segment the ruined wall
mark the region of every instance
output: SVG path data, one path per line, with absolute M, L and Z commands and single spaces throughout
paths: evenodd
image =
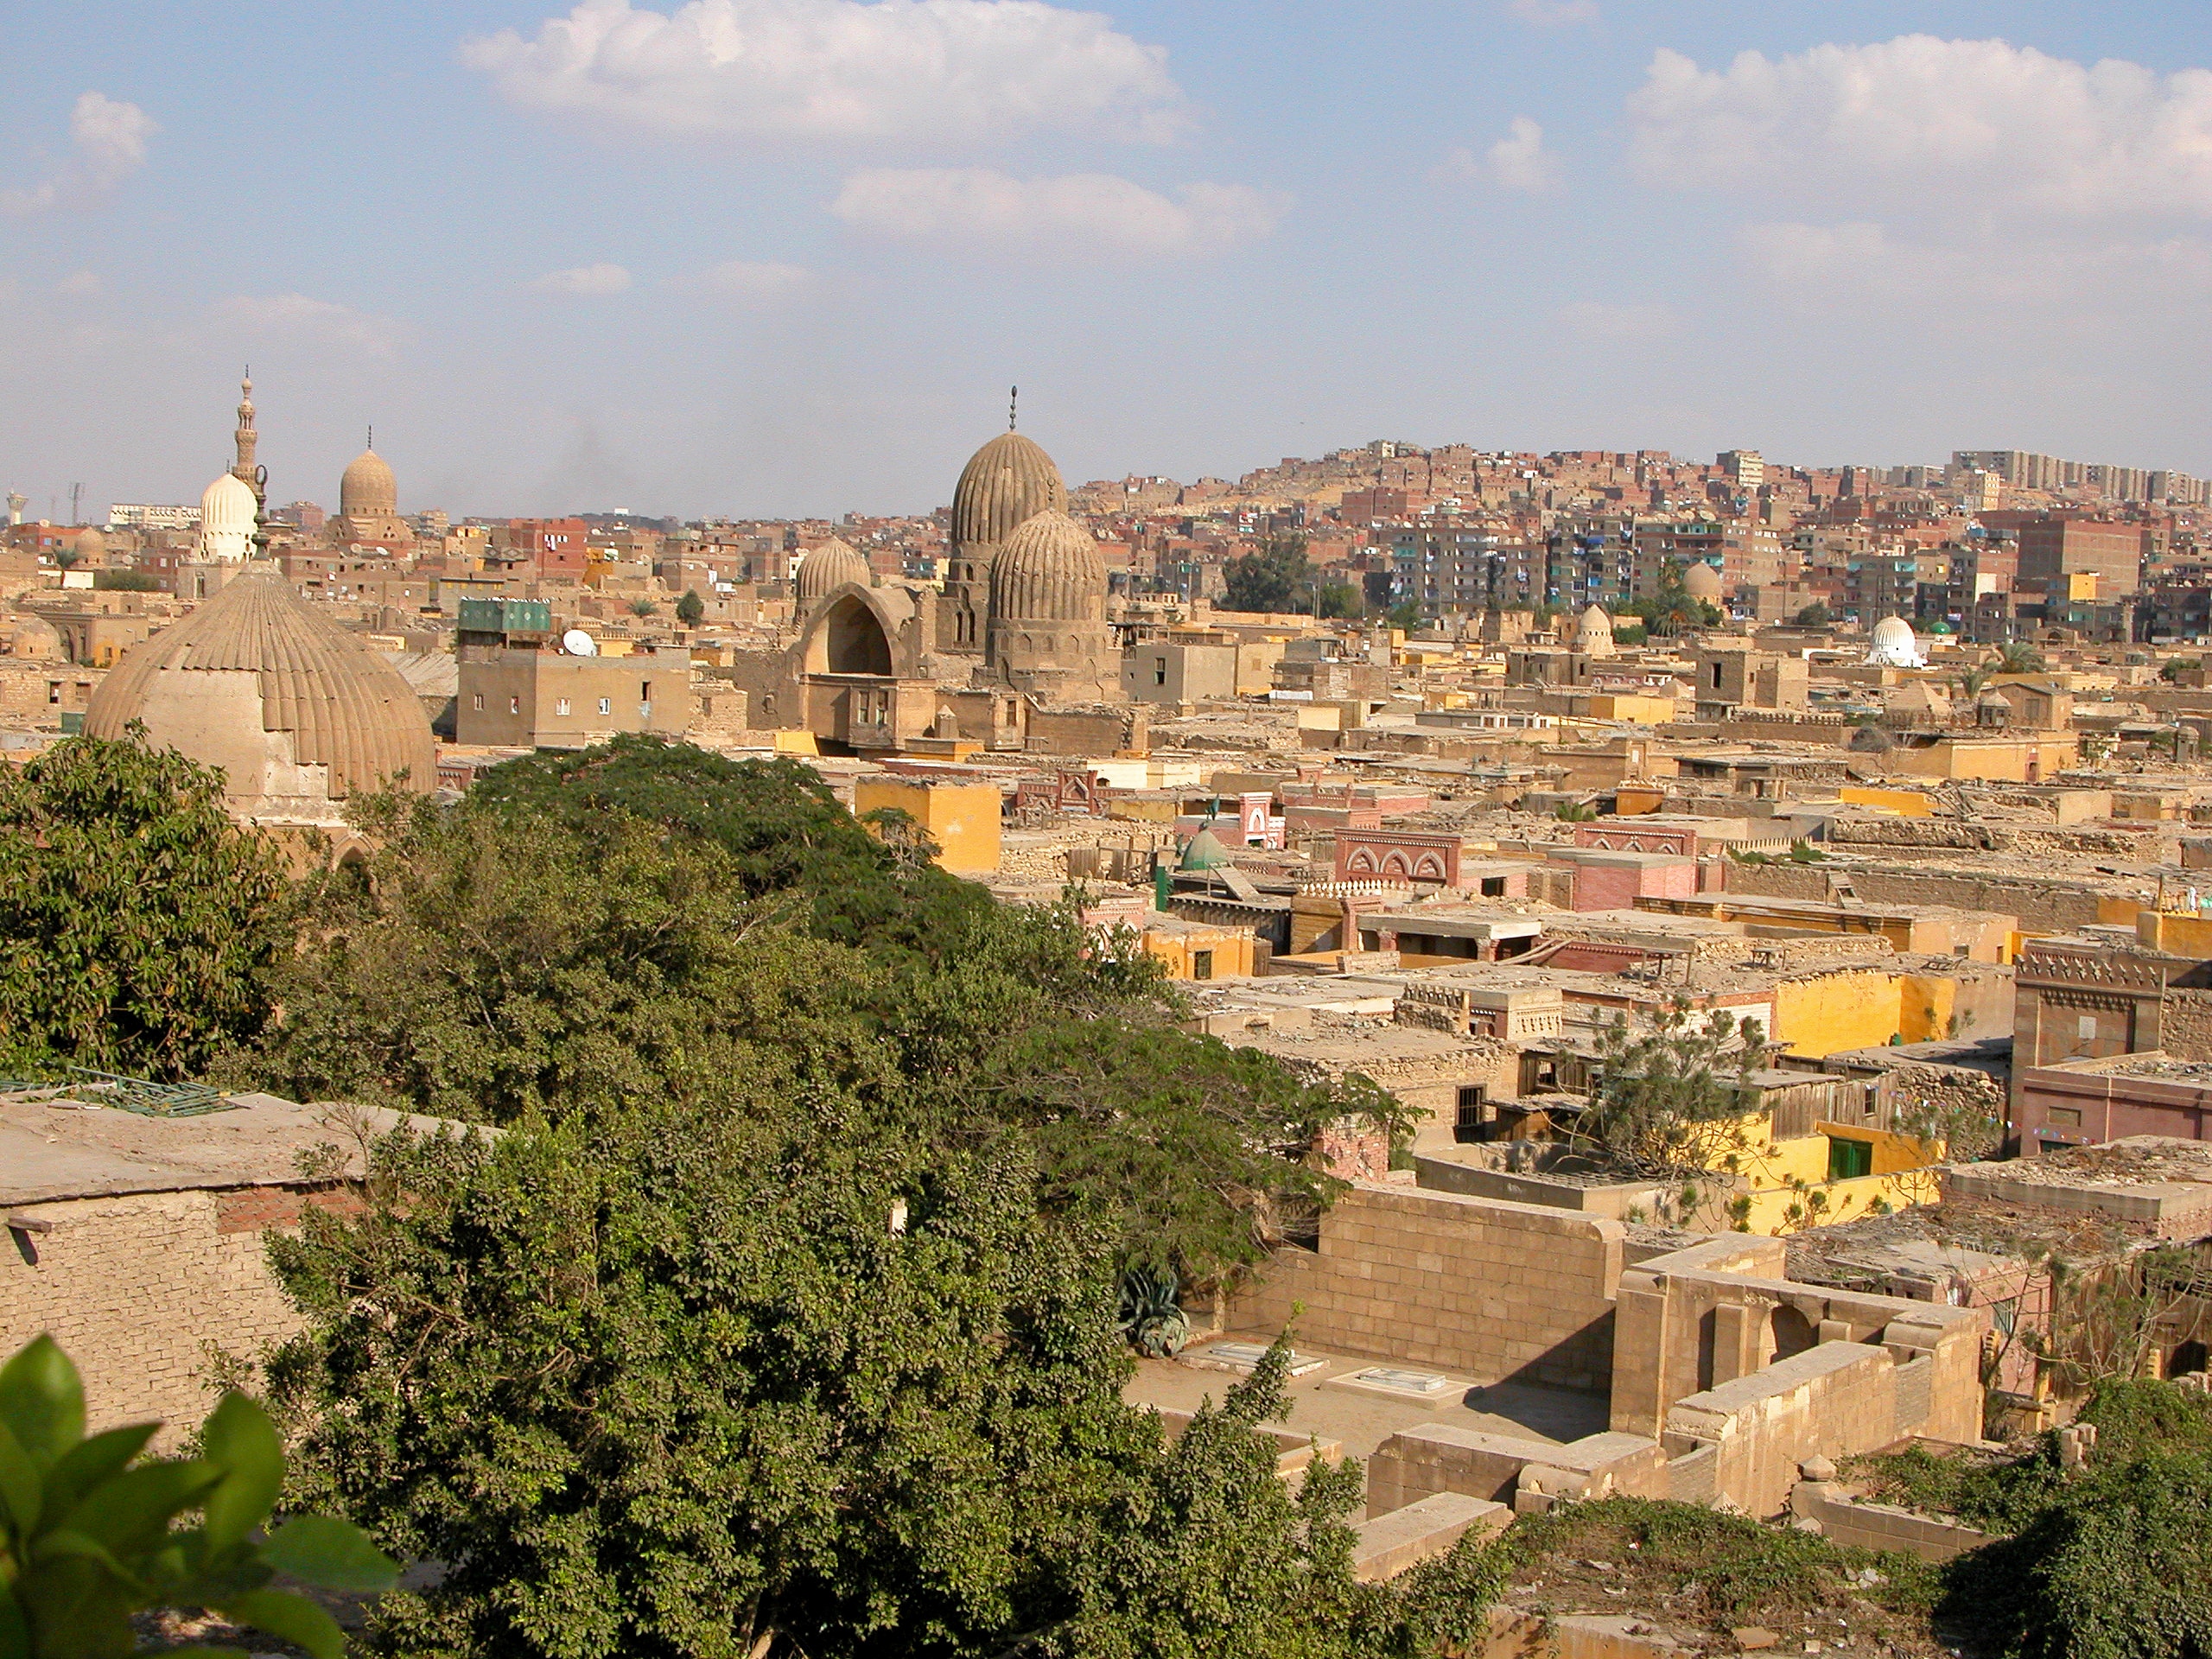
M 126 1195 L 20 1206 L 12 1214 L 52 1224 L 48 1232 L 10 1232 L 10 1247 L 0 1249 L 0 1352 L 11 1353 L 43 1331 L 62 1344 L 84 1376 L 92 1431 L 158 1416 L 169 1425 L 163 1444 L 200 1421 L 215 1401 L 209 1387 L 212 1349 L 247 1360 L 297 1332 L 300 1319 L 277 1286 L 265 1257 L 264 1228 L 296 1224 L 306 1194 L 293 1187 Z
M 1859 898 L 1867 905 L 1935 905 L 2015 916 L 2024 931 L 2065 931 L 2098 921 L 2132 922 L 2136 905 L 2074 885 L 2009 878 L 1987 878 L 1957 873 L 1905 870 L 1853 864 L 1845 869 Z M 1730 872 L 1731 893 L 1816 901 L 1827 899 L 1827 876 L 1822 867 L 1777 863 L 1762 866 L 1734 866 Z
M 1618 1221 L 1560 1211 L 1392 1185 L 1362 1184 L 1344 1195 L 1324 1220 L 1319 1252 L 1279 1251 L 1255 1287 L 1238 1300 L 1230 1321 L 1235 1328 L 1270 1332 L 1295 1320 L 1300 1337 L 1319 1346 L 1432 1367 L 1480 1384 L 1516 1377 L 1561 1387 L 1603 1391 L 1612 1370 L 1612 1294 L 1620 1279 L 1624 1227 Z

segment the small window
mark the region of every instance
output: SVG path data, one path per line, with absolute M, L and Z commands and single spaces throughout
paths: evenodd
M 611 715 L 612 709 L 612 698 L 603 697 L 598 700 L 598 713 L 603 716 Z
M 2086 1042 L 2094 1041 L 2098 1036 L 2098 1020 L 2094 1014 L 2085 1014 L 2077 1017 L 2077 1036 L 2079 1040 Z
M 483 711 L 486 706 L 484 694 L 480 693 L 474 695 L 474 710 L 479 712 Z
M 1155 684 L 1164 686 L 1167 678 L 1167 664 L 1166 658 L 1154 658 L 1154 677 Z
M 1214 952 L 1211 950 L 1195 951 L 1192 956 L 1192 978 L 1198 981 L 1211 981 L 1214 976 Z
M 1859 1178 L 1871 1175 L 1873 1147 L 1872 1141 L 1831 1135 L 1827 1177 L 1831 1180 Z
M 1723 664 L 1718 661 L 1711 664 L 1712 686 L 1718 690 L 1722 685 Z
M 519 696 L 516 695 L 510 697 L 510 715 L 519 715 L 520 711 L 519 703 Z
M 558 716 L 568 716 L 571 711 L 570 699 L 565 698 L 556 699 L 556 712 Z
M 1503 876 L 1483 877 L 1480 881 L 1480 895 L 1485 897 L 1502 897 L 1505 895 L 1506 884 Z
M 641 683 L 639 700 L 643 703 L 649 705 L 652 700 L 652 688 L 650 681 Z
M 1486 1108 L 1486 1087 L 1483 1085 L 1462 1085 L 1457 1090 L 1454 1130 L 1454 1140 L 1461 1144 L 1477 1141 L 1484 1138 Z

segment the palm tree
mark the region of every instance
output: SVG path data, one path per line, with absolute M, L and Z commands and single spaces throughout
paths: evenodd
M 1985 670 L 1997 674 L 2013 675 L 2032 674 L 2044 671 L 2047 666 L 2045 658 L 2028 641 L 2014 641 L 2004 645 L 1983 664 Z

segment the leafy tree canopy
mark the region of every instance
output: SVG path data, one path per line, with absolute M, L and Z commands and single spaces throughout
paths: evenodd
M 0 1068 L 30 1071 L 67 1063 L 168 1080 L 198 1074 L 219 1051 L 259 1031 L 266 1014 L 261 982 L 287 940 L 288 884 L 281 859 L 266 840 L 235 827 L 224 808 L 221 775 L 172 753 L 149 750 L 140 730 L 124 741 L 68 738 L 17 769 L 0 766 Z
M 1224 567 L 1225 591 L 1224 608 L 1245 612 L 1282 613 L 1308 607 L 1311 583 L 1305 536 L 1293 533 L 1264 537 L 1256 550 L 1229 562 Z
M 675 608 L 677 618 L 686 627 L 696 626 L 703 617 L 705 610 L 704 601 L 695 589 L 687 589 L 677 600 Z

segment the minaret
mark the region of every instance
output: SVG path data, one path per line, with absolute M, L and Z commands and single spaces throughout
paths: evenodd
M 242 398 L 238 409 L 238 428 L 235 435 L 236 457 L 232 474 L 255 491 L 257 504 L 264 504 L 264 480 L 257 470 L 255 459 L 257 435 L 254 425 L 255 409 L 251 397 L 252 387 L 249 367 L 242 382 Z

